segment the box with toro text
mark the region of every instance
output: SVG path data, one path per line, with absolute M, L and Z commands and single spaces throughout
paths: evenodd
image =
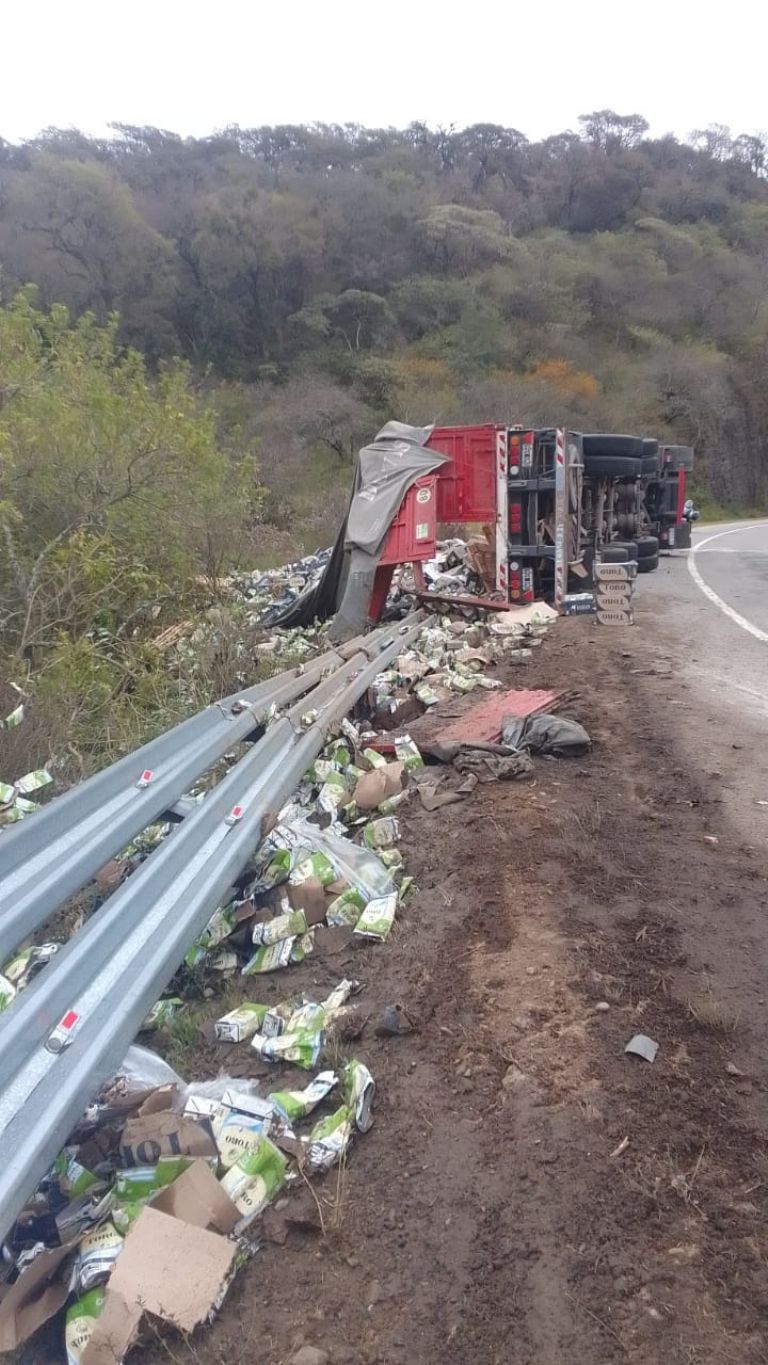
M 637 578 L 637 561 L 627 561 L 619 563 L 604 563 L 597 561 L 594 565 L 594 577 L 598 583 L 609 581 L 631 581 Z

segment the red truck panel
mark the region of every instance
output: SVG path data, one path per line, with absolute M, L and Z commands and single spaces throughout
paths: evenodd
M 429 560 L 434 557 L 436 544 L 436 530 L 437 522 L 435 486 L 438 478 L 433 474 L 419 478 L 408 491 L 389 529 L 379 561 L 380 566 Z
M 437 521 L 443 523 L 496 523 L 496 439 L 497 427 L 494 423 L 474 426 L 435 428 L 427 442 L 427 446 L 449 456 L 452 464 L 442 466 L 437 473 Z

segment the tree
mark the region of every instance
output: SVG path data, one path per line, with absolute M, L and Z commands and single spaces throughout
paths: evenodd
M 65 303 L 75 314 L 91 310 L 102 320 L 114 310 L 122 311 L 122 335 L 126 340 L 139 339 L 146 350 L 155 355 L 172 350 L 172 334 L 162 314 L 169 304 L 172 286 L 172 260 L 170 246 L 146 224 L 132 201 L 130 191 L 102 167 L 45 154 L 36 158 L 28 173 L 13 180 L 0 237 L 0 246 L 8 275 L 18 284 L 34 278 L 46 303 Z
M 109 619 L 113 630 L 151 594 L 161 595 L 198 572 L 215 570 L 235 555 L 258 512 L 260 492 L 251 455 L 231 459 L 216 443 L 214 414 L 197 402 L 187 369 L 177 361 L 151 381 L 141 355 L 117 348 L 117 318 L 100 325 L 88 313 L 73 324 L 63 306 L 41 313 L 27 291 L 0 313 L 0 582 L 4 607 L 2 634 L 21 652 L 50 650 L 61 631 L 75 638 Z
M 649 129 L 649 123 L 639 114 L 620 115 L 611 110 L 605 109 L 578 117 L 586 138 L 595 148 L 609 155 L 616 152 L 637 147 L 642 141 Z

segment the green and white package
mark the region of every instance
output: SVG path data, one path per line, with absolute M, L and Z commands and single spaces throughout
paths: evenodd
M 304 1031 L 315 1032 L 321 1030 L 325 1022 L 326 1012 L 323 1004 L 302 998 L 299 1004 L 294 1007 L 286 1022 L 285 1031 L 294 1033 Z
M 243 1003 L 217 1020 L 214 1025 L 214 1034 L 217 1041 L 228 1042 L 238 1042 L 243 1041 L 250 1037 L 261 1028 L 265 1017 L 268 1012 L 268 1006 L 249 1002 Z
M 91 1337 L 96 1322 L 101 1313 L 104 1301 L 105 1293 L 104 1288 L 96 1288 L 81 1297 L 67 1309 L 65 1324 L 65 1344 L 67 1365 L 80 1365 L 84 1351 Z
M 424 767 L 424 761 L 418 748 L 410 736 L 406 734 L 395 738 L 394 743 L 397 760 L 403 763 L 407 771 Z
M 275 1062 L 291 1062 L 308 1071 L 316 1064 L 322 1045 L 322 1035 L 321 1031 L 298 1030 L 287 1031 L 276 1037 L 269 1038 L 257 1033 L 252 1040 L 251 1045 L 264 1060 Z
M 13 785 L 0 781 L 0 806 L 8 805 L 14 798 L 16 789 Z
M 347 802 L 349 794 L 345 780 L 339 772 L 332 770 L 328 775 L 317 797 L 317 804 L 321 810 L 334 814 L 343 805 Z
M 362 894 L 356 889 L 350 887 L 334 899 L 328 907 L 326 915 L 327 924 L 332 927 L 345 926 L 354 927 L 366 902 Z
M 303 935 L 307 929 L 306 919 L 303 911 L 295 910 L 278 916 L 269 921 L 264 921 L 255 923 L 252 930 L 252 942 L 256 945 L 268 945 L 275 944 L 285 939 Z
M 118 1231 L 112 1221 L 108 1221 L 85 1235 L 80 1243 L 73 1266 L 70 1287 L 72 1293 L 83 1294 L 106 1280 L 123 1248 L 124 1238 Z
M 4 975 L 0 975 L 0 1013 L 8 1007 L 12 1002 L 16 994 L 16 990 L 14 986 Z
M 165 1157 L 156 1164 L 117 1172 L 114 1189 L 114 1204 L 112 1215 L 116 1229 L 123 1234 L 127 1232 L 145 1203 L 159 1190 L 171 1184 L 191 1164 L 192 1158 L 180 1157 Z
M 362 912 L 354 928 L 354 934 L 382 941 L 387 938 L 394 922 L 398 899 L 398 893 L 394 892 L 387 895 L 370 900 Z
M 354 990 L 359 989 L 360 982 L 344 978 L 329 994 L 322 1003 L 322 1008 L 327 1021 L 334 1017 L 344 1005 Z
M 330 859 L 321 851 L 308 853 L 302 851 L 296 865 L 292 870 L 289 879 L 292 884 L 296 885 L 310 878 L 317 878 L 323 886 L 327 886 L 336 879 L 336 872 Z
M 428 682 L 424 681 L 417 684 L 414 689 L 414 693 L 417 698 L 423 705 L 428 707 L 437 704 L 440 700 L 439 694 L 432 688 Z
M 294 940 L 290 958 L 291 963 L 295 964 L 300 963 L 314 951 L 315 941 L 315 930 L 313 926 Z
M 331 751 L 331 759 L 334 765 L 341 770 L 345 770 L 351 764 L 351 753 L 348 744 L 343 741 L 337 739 L 333 744 Z
M 283 1091 L 271 1092 L 268 1097 L 276 1112 L 289 1123 L 305 1118 L 330 1092 L 337 1083 L 336 1073 L 330 1070 L 319 1073 L 302 1091 Z
M 29 982 L 51 959 L 60 950 L 60 943 L 45 943 L 40 945 L 30 945 L 20 951 L 3 966 L 3 974 L 15 987 L 18 992 L 25 988 Z
M 327 1171 L 343 1156 L 349 1144 L 352 1134 L 354 1114 L 351 1108 L 345 1104 L 333 1114 L 321 1120 L 313 1127 L 309 1136 L 305 1164 L 307 1170 L 315 1172 Z
M 325 782 L 331 772 L 335 772 L 336 768 L 334 764 L 330 759 L 324 758 L 318 758 L 308 768 L 306 776 L 315 783 L 321 783 Z
M 232 1110 L 228 1110 L 216 1125 L 216 1141 L 222 1166 L 227 1170 L 250 1153 L 257 1150 L 261 1137 L 265 1135 L 269 1127 L 268 1119 Z
M 371 1109 L 375 1092 L 375 1085 L 372 1075 L 366 1066 L 354 1058 L 345 1065 L 342 1075 L 342 1091 L 346 1102 L 354 1113 L 356 1127 L 362 1132 L 367 1132 L 372 1125 Z
M 381 801 L 377 807 L 378 812 L 382 815 L 390 815 L 402 805 L 409 800 L 410 794 L 407 790 L 403 790 Z
M 276 1037 L 283 1033 L 295 1012 L 303 1002 L 303 997 L 299 996 L 279 1003 L 268 1010 L 258 1031 L 267 1037 Z
M 367 748 L 362 751 L 362 755 L 368 762 L 371 768 L 381 767 L 386 765 L 387 759 L 376 750 Z
M 170 997 L 157 1002 L 148 1013 L 141 1027 L 145 1031 L 154 1030 L 165 1026 L 178 1012 L 185 1005 L 182 997 Z
M 363 835 L 364 842 L 367 847 L 374 850 L 391 846 L 400 838 L 400 828 L 398 820 L 392 816 L 385 816 L 372 821 L 366 826 Z
M 9 730 L 16 728 L 22 723 L 24 716 L 24 705 L 22 701 L 5 717 L 5 728 Z
M 295 943 L 295 938 L 286 938 L 275 943 L 259 947 L 242 969 L 242 975 L 248 975 L 266 973 L 286 967 L 290 963 L 292 951 Z
M 52 1170 L 58 1184 L 61 1194 L 68 1199 L 73 1199 L 82 1194 L 92 1187 L 103 1183 L 97 1176 L 78 1161 L 73 1148 L 65 1148 L 59 1154 L 54 1162 Z
M 217 909 L 206 927 L 187 952 L 184 960 L 187 966 L 194 967 L 204 960 L 208 952 L 229 936 L 235 928 L 235 910 L 232 904 Z
M 26 795 L 39 789 L 51 783 L 53 779 L 46 769 L 32 771 L 19 778 L 14 784 L 17 792 Z
M 396 872 L 403 868 L 404 864 L 403 856 L 399 849 L 393 848 L 379 850 L 379 857 L 384 866 L 390 870 Z
M 220 1184 L 243 1216 L 236 1229 L 237 1233 L 247 1226 L 264 1208 L 283 1184 L 286 1164 L 285 1158 L 269 1139 L 262 1136 L 253 1151 L 248 1152 L 222 1177 Z

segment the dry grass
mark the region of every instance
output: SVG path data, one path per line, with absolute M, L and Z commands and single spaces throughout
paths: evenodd
M 715 996 L 713 992 L 711 983 L 706 977 L 701 992 L 689 998 L 688 1003 L 689 1013 L 699 1026 L 707 1031 L 728 1035 L 733 1033 L 739 1025 L 740 1014 Z

